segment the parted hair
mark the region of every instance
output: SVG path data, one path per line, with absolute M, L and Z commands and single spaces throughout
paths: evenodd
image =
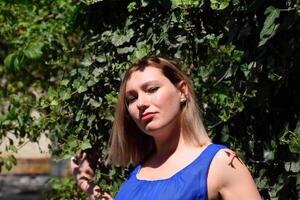
M 110 142 L 109 158 L 113 164 L 123 166 L 130 164 L 137 164 L 147 158 L 151 153 L 155 152 L 155 146 L 154 139 L 140 130 L 129 114 L 126 104 L 126 84 L 133 72 L 140 70 L 142 70 L 148 66 L 155 67 L 161 70 L 164 76 L 168 78 L 175 86 L 181 81 L 185 81 L 188 89 L 187 100 L 184 106 L 182 106 L 182 128 L 184 140 L 198 146 L 206 145 L 210 140 L 204 127 L 202 122 L 197 104 L 196 98 L 188 78 L 179 68 L 178 64 L 174 61 L 166 58 L 155 56 L 147 56 L 133 63 L 125 74 L 120 86 L 118 99 L 115 112 L 114 120 Z

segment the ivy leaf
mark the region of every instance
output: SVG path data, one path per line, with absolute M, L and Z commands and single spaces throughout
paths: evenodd
M 100 63 L 102 63 L 106 62 L 106 58 L 105 55 L 101 54 L 97 56 L 95 56 L 95 60 Z
M 70 140 L 68 144 L 71 149 L 72 149 L 78 146 L 78 144 L 76 140 L 76 138 L 69 138 Z
M 85 55 L 85 56 L 81 62 L 81 65 L 85 67 L 88 66 L 92 65 L 93 63 L 93 59 L 91 55 L 89 54 Z
M 263 45 L 270 39 L 274 36 L 279 26 L 279 24 L 276 24 L 274 23 L 276 19 L 280 16 L 280 10 L 275 8 L 272 6 L 271 6 L 267 8 L 264 14 L 267 16 L 262 29 L 260 33 L 260 38 L 259 47 Z
M 80 121 L 78 120 L 82 119 L 83 113 L 82 109 L 81 111 L 80 109 L 76 114 L 75 121 Z
M 225 1 L 221 2 L 221 3 L 219 7 L 219 10 L 222 10 L 228 7 L 229 6 L 229 2 L 228 1 Z
M 137 59 L 139 59 L 149 54 L 150 50 L 150 47 L 144 43 L 142 42 L 138 43 L 137 42 L 137 47 L 134 51 L 133 53 L 133 57 L 132 60 Z
M 298 162 L 285 162 L 285 169 L 288 173 L 290 171 L 296 173 L 300 172 L 300 160 L 296 161 Z
M 73 155 L 74 154 L 67 153 L 63 155 L 62 158 L 64 160 L 69 160 Z
M 134 49 L 134 48 L 132 45 L 128 47 L 118 48 L 117 51 L 118 54 L 126 54 L 133 51 Z
M 34 43 L 30 43 L 24 51 L 25 56 L 30 59 L 35 60 L 41 58 L 41 57 L 43 54 L 42 49 L 44 45 L 44 43 L 40 42 L 32 42 Z
M 66 100 L 71 98 L 71 91 L 69 87 L 68 89 L 62 90 L 60 93 L 60 97 L 62 100 Z
M 97 77 L 101 74 L 103 73 L 104 69 L 100 67 L 101 68 L 95 68 L 92 73 L 95 77 Z
M 56 100 L 52 100 L 50 104 L 52 106 L 57 106 L 58 105 L 58 101 Z
M 211 8 L 215 10 L 223 10 L 229 6 L 229 1 L 227 0 L 220 0 L 222 1 L 218 0 L 210 0 L 211 4 Z
M 12 53 L 7 56 L 6 57 L 4 60 L 4 65 L 8 68 L 14 69 L 17 70 L 19 69 L 19 62 L 18 57 L 16 53 Z
M 9 162 L 5 162 L 5 164 L 4 164 L 7 171 L 10 171 L 12 168 L 12 164 Z
M 88 117 L 88 124 L 87 124 L 89 128 L 91 126 L 93 122 L 96 118 L 96 115 L 93 114 L 92 116 Z
M 80 149 L 82 150 L 85 150 L 91 148 L 92 146 L 89 140 L 88 139 L 84 140 L 80 145 Z
M 102 1 L 104 0 L 81 0 L 81 2 L 86 3 L 84 4 L 91 5 Z
M 89 106 L 89 104 L 96 108 L 100 107 L 101 105 L 101 101 L 99 102 L 91 98 L 88 103 Z
M 78 93 L 82 93 L 86 91 L 87 91 L 87 86 L 83 85 L 80 85 L 78 89 L 77 90 Z
M 295 129 L 292 136 L 290 136 L 289 147 L 290 151 L 294 153 L 300 153 L 300 121 L 298 121 Z M 283 135 L 282 137 L 284 137 Z
M 198 5 L 200 1 L 196 0 L 171 0 L 172 5 L 175 7 L 184 7 L 188 8 L 189 7 L 193 7 Z
M 60 83 L 60 85 L 67 86 L 70 81 L 71 80 L 65 79 L 63 79 Z
M 87 82 L 87 86 L 90 87 L 94 85 L 98 82 L 99 82 L 99 79 L 94 77 L 92 78 Z
M 131 12 L 136 9 L 136 2 L 132 2 L 130 3 L 129 3 L 128 7 L 127 5 L 128 12 Z
M 128 29 L 130 30 L 127 30 L 125 34 L 119 34 L 118 32 L 114 32 L 113 35 L 111 39 L 112 44 L 116 46 L 117 47 L 123 45 L 125 43 L 130 41 L 130 40 L 134 35 L 134 31 L 132 29 Z
M 8 157 L 9 162 L 10 162 L 14 165 L 18 164 L 17 163 L 17 161 L 15 157 L 16 156 L 11 155 Z
M 297 134 L 296 132 L 296 136 L 289 142 L 289 148 L 291 152 L 296 153 L 300 153 L 300 132 L 298 132 Z
M 7 160 L 4 165 L 5 165 L 6 170 L 8 170 L 8 171 L 12 169 L 12 167 L 16 165 L 17 161 L 15 157 L 13 155 L 9 155 Z

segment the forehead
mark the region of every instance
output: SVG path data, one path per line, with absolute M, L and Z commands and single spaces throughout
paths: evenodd
M 130 90 L 133 88 L 138 87 L 145 84 L 149 82 L 161 82 L 168 81 L 168 80 L 164 75 L 161 69 L 159 68 L 154 67 L 150 66 L 148 66 L 143 69 L 144 70 L 139 70 L 132 72 L 132 73 L 126 83 L 126 91 Z

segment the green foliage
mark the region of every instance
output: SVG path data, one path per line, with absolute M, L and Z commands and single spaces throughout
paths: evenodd
M 275 20 L 279 17 L 280 13 L 279 9 L 277 9 L 272 6 L 271 6 L 267 8 L 264 14 L 266 15 L 266 19 L 265 20 L 264 25 L 260 33 L 260 39 L 259 46 L 261 46 L 265 44 L 271 37 L 275 35 L 276 31 L 279 26 L 279 24 L 277 24 L 276 25 Z
M 175 1 L 161 1 L 141 0 L 136 1 L 104 0 L 100 1 L 83 1 L 79 3 L 68 1 L 41 2 L 39 6 L 32 4 L 12 4 L 1 2 L 1 20 L 6 22 L 1 31 L 1 45 L 6 45 L 7 49 L 0 52 L 4 62 L 1 66 L 0 103 L 0 135 L 4 138 L 9 131 L 20 137 L 35 141 L 42 131 L 53 141 L 50 148 L 57 159 L 68 158 L 80 150 L 86 151 L 99 160 L 95 180 L 103 189 L 115 193 L 129 170 L 116 168 L 105 163 L 115 103 L 121 78 L 132 60 L 149 54 L 169 56 L 181 61 L 182 69 L 189 75 L 199 100 L 199 106 L 203 111 L 206 126 L 214 142 L 228 145 L 238 153 L 249 167 L 264 199 L 296 199 L 300 193 L 299 164 L 300 142 L 299 119 L 300 111 L 299 96 L 300 59 L 299 28 L 300 2 L 295 0 L 268 2 L 255 0 L 250 4 L 244 1 L 231 0 Z
M 44 130 L 49 113 L 40 106 L 40 99 L 49 88 L 49 86 L 57 84 L 59 78 L 67 68 L 71 68 L 77 59 L 73 54 L 73 49 L 79 40 L 79 31 L 76 30 L 76 20 L 81 10 L 77 2 L 71 1 L 43 1 L 28 1 L 24 0 L 15 2 L 11 1 L 0 1 L 0 18 L 1 22 L 0 37 L 0 61 L 0 80 L 0 140 L 6 137 L 12 137 L 17 138 L 17 142 L 11 141 L 6 147 L 8 157 L 3 159 L 0 165 L 0 168 L 5 167 L 9 170 L 15 163 L 13 155 L 26 141 L 37 141 L 37 139 Z
M 78 200 L 87 199 L 87 195 L 79 189 L 76 183 L 72 178 L 66 177 L 64 178 L 59 179 L 57 178 L 51 178 L 49 181 L 50 186 L 51 184 L 51 190 L 46 193 L 45 198 L 45 199 L 52 200 L 70 200 L 70 199 L 74 200 Z

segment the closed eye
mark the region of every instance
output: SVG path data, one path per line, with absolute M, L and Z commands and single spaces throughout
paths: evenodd
M 126 102 L 128 105 L 134 102 L 137 98 L 136 96 L 131 95 L 126 97 Z
M 159 88 L 160 87 L 151 87 L 147 89 L 148 94 L 149 93 L 153 93 L 156 92 Z

